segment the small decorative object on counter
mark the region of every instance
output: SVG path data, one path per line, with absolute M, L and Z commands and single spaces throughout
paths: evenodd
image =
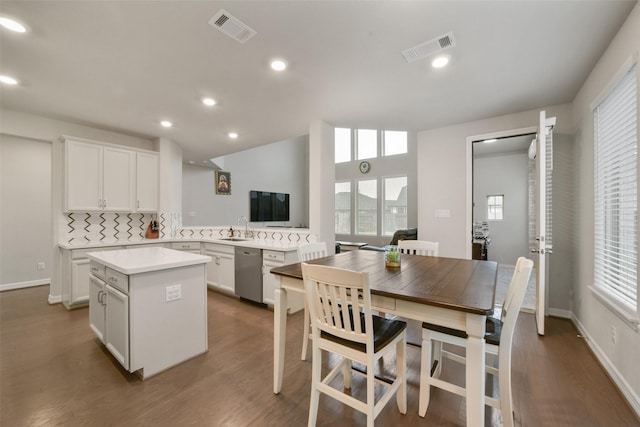
M 159 230 L 158 223 L 156 220 L 152 220 L 146 229 L 145 238 L 152 239 L 157 239 L 159 236 Z
M 397 246 L 392 245 L 385 248 L 385 263 L 386 267 L 391 267 L 395 268 L 400 267 L 401 263 L 400 262 L 400 252 Z
M 232 225 L 228 231 L 228 237 L 233 238 L 234 236 L 234 231 L 232 227 Z

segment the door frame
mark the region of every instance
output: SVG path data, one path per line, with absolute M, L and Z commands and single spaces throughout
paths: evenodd
M 468 260 L 472 258 L 472 253 L 473 231 L 472 227 L 473 209 L 473 142 L 480 140 L 496 138 L 496 139 L 516 136 L 526 134 L 536 134 L 538 130 L 537 124 L 529 127 L 519 128 L 508 130 L 468 136 L 466 139 L 466 212 L 465 233 L 468 239 L 465 251 L 465 256 Z

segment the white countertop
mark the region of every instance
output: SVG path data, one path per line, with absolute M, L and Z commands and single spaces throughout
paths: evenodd
M 279 251 L 287 252 L 292 251 L 296 251 L 298 246 L 305 243 L 304 241 L 294 242 L 287 240 L 273 240 L 257 239 L 239 240 L 233 241 L 221 239 L 205 239 L 200 238 L 196 239 L 146 239 L 135 241 L 121 240 L 97 243 L 75 244 L 71 244 L 62 242 L 57 245 L 63 249 L 90 249 L 94 248 L 97 250 L 108 247 L 117 246 L 132 246 L 146 244 L 170 244 L 176 242 L 194 242 L 220 244 L 232 246 L 240 246 Z
M 124 274 L 129 275 L 174 268 L 207 263 L 211 262 L 212 258 L 208 256 L 201 255 L 159 247 L 145 247 L 140 248 L 110 251 L 97 252 L 91 252 L 86 255 L 90 259 Z

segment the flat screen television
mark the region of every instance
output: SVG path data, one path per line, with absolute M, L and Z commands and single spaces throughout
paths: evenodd
M 289 195 L 290 194 L 251 190 L 250 193 L 250 222 L 289 221 L 290 217 L 289 206 Z

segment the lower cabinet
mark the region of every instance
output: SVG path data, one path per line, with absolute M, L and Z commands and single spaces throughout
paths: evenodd
M 85 255 L 89 252 L 117 250 L 123 248 L 120 246 L 110 246 L 87 249 L 82 249 L 62 250 L 62 303 L 68 309 L 82 306 L 86 306 L 90 298 L 90 283 L 89 278 L 90 274 L 89 258 Z
M 129 370 L 129 297 L 119 290 L 107 284 L 106 287 L 106 336 L 104 342 L 107 348 L 125 369 Z
M 90 327 L 103 344 L 105 343 L 106 311 L 106 283 L 102 280 L 92 274 L 89 279 L 90 283 L 89 296 L 89 309 Z
M 266 304 L 274 305 L 275 301 L 275 289 L 280 288 L 280 277 L 270 273 L 271 269 L 277 267 L 298 262 L 297 256 L 297 252 L 293 251 L 285 252 L 279 251 L 263 250 L 263 264 L 262 268 L 263 274 L 263 302 Z M 288 295 L 288 309 L 291 314 L 304 308 L 304 295 L 291 291 Z
M 210 256 L 212 260 L 207 266 L 207 286 L 235 296 L 235 246 L 206 243 L 204 246 L 204 255 Z

